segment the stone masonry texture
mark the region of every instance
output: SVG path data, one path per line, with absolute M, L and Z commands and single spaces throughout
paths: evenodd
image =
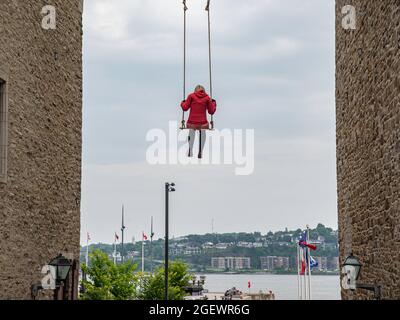
M 336 71 L 337 163 L 340 261 L 341 265 L 346 257 L 351 252 L 360 259 L 363 265 L 359 282 L 382 285 L 383 299 L 400 299 L 400 1 L 396 0 L 377 1 L 373 0 L 336 0 Z M 345 4 L 356 7 L 356 30 L 346 30 L 342 26 L 342 8 Z M 363 290 L 352 292 L 342 290 L 342 299 L 373 299 L 373 294 Z
M 82 96 L 82 0 L 0 0 L 0 68 L 8 77 L 9 124 L 8 133 L 8 181 L 0 184 L 0 299 L 31 299 L 30 286 L 42 279 L 41 268 L 60 253 L 67 254 L 78 259 L 80 247 L 81 148 Z M 42 8 L 46 5 L 54 5 L 57 11 L 57 23 L 55 31 L 42 29 Z

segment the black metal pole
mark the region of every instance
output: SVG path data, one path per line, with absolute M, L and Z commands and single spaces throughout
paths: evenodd
M 122 206 L 122 217 L 121 234 L 121 258 L 122 264 L 124 261 L 124 228 L 125 230 L 124 221 L 124 206 Z
M 165 300 L 168 300 L 168 274 L 169 254 L 169 183 L 166 183 L 165 188 Z
M 150 242 L 150 270 L 152 274 L 153 272 L 153 246 L 152 244 L 154 235 L 153 228 L 153 217 L 151 217 L 151 225 Z

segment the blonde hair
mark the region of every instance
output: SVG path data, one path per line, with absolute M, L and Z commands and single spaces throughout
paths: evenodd
M 206 91 L 205 90 L 205 88 L 201 85 L 197 85 L 195 88 L 195 92 L 199 91 L 200 90 Z

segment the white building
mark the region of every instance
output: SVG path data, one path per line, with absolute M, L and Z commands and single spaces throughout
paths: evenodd
M 239 270 L 244 269 L 250 269 L 251 267 L 251 261 L 250 257 L 215 257 L 211 259 L 211 264 L 212 268 L 221 269 Z

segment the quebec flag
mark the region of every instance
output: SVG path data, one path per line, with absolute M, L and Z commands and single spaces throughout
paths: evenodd
M 318 262 L 310 255 L 310 268 L 314 268 L 318 266 Z

